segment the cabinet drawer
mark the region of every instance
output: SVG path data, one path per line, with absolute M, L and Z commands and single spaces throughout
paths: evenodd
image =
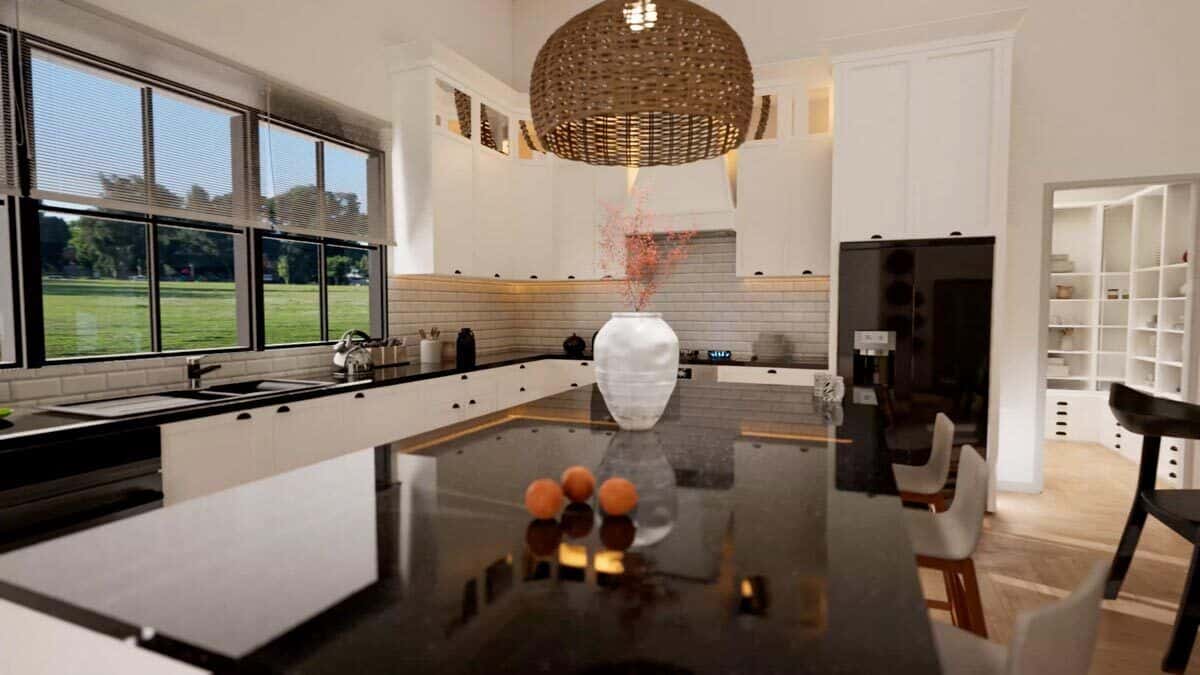
M 803 369 L 775 368 L 740 366 L 717 366 L 717 382 L 790 385 L 795 386 L 813 386 L 816 371 Z

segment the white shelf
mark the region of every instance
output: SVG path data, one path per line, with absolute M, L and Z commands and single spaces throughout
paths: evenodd
M 1154 357 L 1150 357 L 1144 356 L 1136 355 L 1132 357 L 1135 360 L 1152 364 L 1157 363 L 1156 359 Z
M 1062 354 L 1073 355 L 1088 354 L 1093 353 L 1089 350 L 1054 350 L 1052 349 L 1047 351 L 1048 354 Z
M 1186 331 L 1180 330 L 1162 328 L 1164 329 L 1159 329 L 1162 333 L 1179 335 L 1183 335 Z
M 1090 302 L 1094 300 L 1093 298 L 1051 298 L 1050 301 L 1053 302 L 1065 303 L 1074 302 Z
M 1052 272 L 1051 277 L 1059 278 L 1072 277 L 1083 277 L 1092 276 L 1096 273 L 1088 272 Z
M 1182 361 L 1169 361 L 1161 360 L 1156 362 L 1159 364 L 1170 367 L 1182 369 L 1183 365 Z
M 1095 325 L 1083 324 L 1050 324 L 1048 327 L 1052 329 L 1071 328 L 1092 328 L 1096 327 Z
M 1064 381 L 1086 381 L 1090 379 L 1089 377 L 1085 376 L 1051 376 L 1047 375 L 1047 380 Z
M 1161 266 L 1165 270 L 1170 269 L 1177 269 L 1184 268 L 1188 267 L 1189 263 L 1187 262 L 1183 262 L 1179 263 L 1175 263 Z

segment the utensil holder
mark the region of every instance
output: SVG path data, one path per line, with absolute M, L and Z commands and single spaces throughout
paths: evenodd
M 442 359 L 442 350 L 440 340 L 422 339 L 420 342 L 420 359 L 422 363 L 431 364 L 440 363 Z

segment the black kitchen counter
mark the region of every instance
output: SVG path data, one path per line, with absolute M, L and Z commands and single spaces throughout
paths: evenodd
M 806 388 L 680 381 L 662 421 L 649 433 L 616 430 L 594 385 L 549 397 L 441 439 L 424 437 L 356 453 L 0 556 L 0 596 L 218 672 L 391 673 L 398 672 L 555 673 L 940 673 L 891 469 L 888 419 L 874 406 L 822 407 Z M 623 475 L 638 484 L 641 500 L 630 522 L 581 511 L 569 528 L 531 520 L 522 507 L 526 484 L 576 464 L 588 465 L 598 476 Z
M 452 360 L 437 364 L 412 363 L 404 366 L 377 368 L 370 373 L 350 381 L 335 378 L 328 367 L 286 378 L 325 382 L 326 386 L 275 394 L 246 397 L 225 401 L 200 402 L 193 406 L 115 419 L 99 419 L 16 406 L 12 415 L 0 422 L 0 452 L 115 433 L 120 431 L 153 427 L 168 423 L 223 413 L 326 396 L 364 388 L 386 386 L 544 359 L 568 359 L 567 355 L 528 351 L 511 351 L 478 356 L 476 368 L 460 370 Z M 162 391 L 176 391 L 184 387 L 176 387 Z
M 13 414 L 0 421 L 0 452 L 94 437 L 212 415 L 321 397 L 364 388 L 386 386 L 545 359 L 576 360 L 591 360 L 591 352 L 581 357 L 571 357 L 564 354 L 522 350 L 480 355 L 474 368 L 458 369 L 453 361 L 445 361 L 439 364 L 422 364 L 416 361 L 404 366 L 378 368 L 351 381 L 336 378 L 325 368 L 285 378 L 327 382 L 326 386 L 297 391 L 249 397 L 226 401 L 200 402 L 188 407 L 115 419 L 100 419 L 41 410 L 31 407 L 15 406 Z M 733 365 L 825 369 L 827 364 L 790 361 L 735 361 L 717 362 L 704 359 L 684 359 L 680 365 Z M 176 387 L 162 391 L 175 391 L 183 388 Z

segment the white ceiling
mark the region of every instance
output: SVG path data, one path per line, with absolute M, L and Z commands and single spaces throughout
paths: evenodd
M 70 4 L 91 8 L 132 22 L 310 92 L 382 119 L 391 118 L 391 103 L 384 54 L 385 47 L 421 38 L 437 39 L 505 82 L 512 81 L 512 6 L 510 0 L 256 0 L 67 0 Z

